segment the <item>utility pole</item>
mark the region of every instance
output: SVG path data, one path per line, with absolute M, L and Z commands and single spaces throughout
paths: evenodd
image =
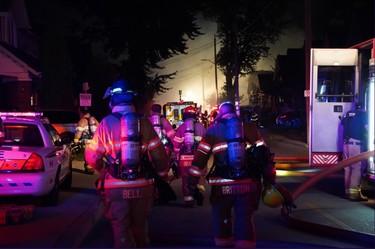
M 311 25 L 312 27 L 311 18 L 311 0 L 305 0 L 305 41 L 304 45 L 305 49 L 305 89 L 311 93 L 309 95 L 313 94 L 310 91 L 310 67 L 311 67 L 310 63 L 311 39 L 312 34 L 311 33 Z M 309 139 L 310 119 L 309 115 L 310 109 L 310 96 L 306 96 L 305 103 L 306 117 L 307 121 L 306 122 L 307 136 L 307 140 L 308 144 L 310 143 Z
M 216 95 L 216 105 L 220 104 L 218 102 L 219 97 L 218 92 L 218 86 L 217 69 L 217 58 L 216 41 L 216 35 L 214 35 L 214 57 L 215 73 L 215 79 Z
M 239 95 L 239 70 L 238 51 L 238 26 L 236 21 L 233 25 L 234 36 L 233 38 L 234 54 L 234 58 L 235 62 L 234 66 L 235 80 L 234 78 L 235 97 L 235 101 L 236 113 L 239 117 L 240 116 L 240 112 Z

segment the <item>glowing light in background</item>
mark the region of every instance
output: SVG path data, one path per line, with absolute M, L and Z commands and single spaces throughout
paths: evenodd
M 210 108 L 206 100 L 212 96 L 216 97 L 215 74 L 215 66 L 207 61 L 214 61 L 214 37 L 216 29 L 216 24 L 208 21 L 204 21 L 201 17 L 199 21 L 204 35 L 200 36 L 193 40 L 188 41 L 188 49 L 187 54 L 182 54 L 165 61 L 159 65 L 165 68 L 158 74 L 177 72 L 176 77 L 168 81 L 168 83 L 164 86 L 171 89 L 155 97 L 154 102 L 164 105 L 168 102 L 179 101 L 179 90 L 183 90 L 181 98 L 185 101 L 192 101 L 205 108 Z M 270 50 L 267 58 L 261 58 L 257 65 L 256 70 L 262 71 L 273 70 L 276 57 L 281 54 L 285 54 L 289 48 L 299 48 L 303 47 L 304 37 L 304 30 L 292 29 L 287 34 L 281 35 L 280 40 L 276 45 L 270 44 Z M 239 94 L 244 97 L 239 105 L 247 105 L 249 101 L 248 94 L 248 86 L 250 81 L 248 77 L 239 77 Z M 217 72 L 218 92 L 221 93 L 225 81 L 225 77 L 219 69 Z M 220 51 L 220 40 L 216 38 L 217 51 Z
M 368 99 L 369 103 L 368 104 L 368 112 L 369 116 L 368 129 L 368 149 L 369 151 L 374 150 L 375 136 L 374 138 L 375 128 L 375 76 L 375 69 L 374 71 L 375 64 L 375 60 L 373 57 L 370 61 L 370 72 L 372 72 L 372 76 L 371 74 L 370 77 L 368 93 L 369 94 Z M 375 170 L 374 161 L 374 157 L 370 157 L 368 161 L 368 172 L 374 172 Z

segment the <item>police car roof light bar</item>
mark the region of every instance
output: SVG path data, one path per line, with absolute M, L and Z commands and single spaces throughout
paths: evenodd
M 41 117 L 43 116 L 43 112 L 0 112 L 0 116 L 3 117 Z

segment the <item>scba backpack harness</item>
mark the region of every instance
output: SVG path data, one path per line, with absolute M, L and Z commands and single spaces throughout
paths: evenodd
M 150 116 L 150 120 L 155 131 L 158 135 L 162 142 L 165 147 L 170 147 L 172 143 L 171 142 L 167 135 L 164 133 L 164 129 L 161 117 L 159 114 L 153 114 Z
M 170 185 L 166 182 L 157 174 L 150 161 L 147 155 L 141 153 L 141 133 L 140 118 L 134 113 L 129 113 L 122 115 L 119 113 L 112 113 L 112 115 L 121 120 L 121 152 L 116 159 L 108 158 L 107 159 L 109 163 L 106 170 L 111 175 L 116 178 L 126 180 L 135 180 L 138 178 L 154 179 L 157 190 L 159 202 L 166 203 L 170 201 L 175 201 L 177 197 Z M 103 172 L 99 180 L 96 182 L 98 190 L 102 193 L 104 192 L 105 173 Z
M 193 155 L 196 148 L 197 148 L 197 144 L 195 141 L 195 121 L 190 119 L 185 121 L 186 126 L 186 130 L 184 132 L 184 139 L 180 152 L 181 155 Z
M 209 176 L 219 176 L 225 178 L 237 180 L 240 179 L 246 179 L 250 178 L 253 180 L 261 180 L 263 170 L 267 165 L 269 163 L 273 163 L 274 154 L 265 146 L 259 146 L 253 145 L 249 147 L 246 144 L 244 137 L 243 124 L 240 118 L 236 116 L 234 116 L 227 119 L 223 117 L 216 122 L 226 125 L 227 158 L 224 164 L 219 166 L 213 165 L 207 177 L 209 181 Z
M 120 119 L 121 125 L 121 152 L 115 160 L 111 160 L 108 170 L 111 175 L 116 178 L 130 180 L 134 180 L 146 176 L 146 171 L 144 166 L 142 163 L 141 147 L 140 124 L 140 119 L 136 113 L 129 112 L 123 115 L 119 113 L 112 113 L 112 115 Z
M 89 129 L 88 128 L 89 132 L 89 133 L 91 137 L 92 138 L 97 128 L 96 125 L 94 116 L 89 116 L 91 117 L 87 118 Z
M 184 132 L 184 138 L 179 154 L 179 167 L 187 167 L 191 166 L 192 160 L 193 162 L 194 152 L 197 148 L 197 144 L 195 140 L 195 121 L 190 119 L 185 121 L 186 127 L 186 128 Z

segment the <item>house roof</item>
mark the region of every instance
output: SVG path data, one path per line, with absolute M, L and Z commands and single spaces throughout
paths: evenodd
M 0 44 L 0 64 L 2 65 L 0 68 L 0 75 L 19 78 L 17 79 L 25 81 L 30 80 L 30 75 L 36 76 L 39 75 L 39 70 L 38 70 L 27 63 L 26 60 L 19 58 L 14 51 L 9 51 L 4 44 Z M 18 51 L 19 55 L 23 51 Z

